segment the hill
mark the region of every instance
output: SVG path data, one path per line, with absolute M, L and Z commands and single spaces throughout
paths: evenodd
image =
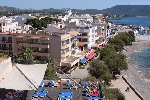
M 86 10 L 78 9 L 72 9 L 73 13 L 84 14 L 86 13 L 91 14 L 100 14 L 98 13 L 107 14 L 115 14 L 120 15 L 135 16 L 150 16 L 150 5 L 116 5 L 116 6 L 109 8 L 101 10 L 93 9 L 84 9 Z M 23 13 L 28 12 L 26 13 L 33 12 L 39 12 L 54 13 L 61 13 L 65 10 L 63 9 L 56 9 L 52 8 L 39 10 L 23 9 L 16 8 L 14 7 L 0 6 L 0 13 L 3 12 L 8 12 L 13 13 L 11 12 L 19 13 Z
M 101 10 L 100 12 L 110 14 L 126 15 L 131 16 L 150 16 L 150 5 L 116 5 L 116 6 L 109 8 Z

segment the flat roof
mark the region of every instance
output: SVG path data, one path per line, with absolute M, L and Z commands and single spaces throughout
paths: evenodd
M 7 74 L 6 75 L 1 81 L 0 79 L 0 88 L 10 89 L 19 90 L 36 90 L 39 86 L 41 82 L 43 79 L 47 66 L 47 64 L 37 64 L 29 65 L 15 64 L 12 68 L 11 72 L 10 72 Z M 10 64 L 9 66 L 11 66 Z

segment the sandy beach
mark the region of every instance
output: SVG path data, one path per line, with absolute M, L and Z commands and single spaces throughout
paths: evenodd
M 127 49 L 122 52 L 127 56 L 128 66 L 128 70 L 122 72 L 125 76 L 128 81 L 129 82 L 130 82 L 133 87 L 146 99 L 144 100 L 150 100 L 150 79 L 146 79 L 144 75 L 144 74 L 140 68 L 141 67 L 139 67 L 133 63 L 133 58 L 132 58 L 136 52 L 139 52 L 146 47 L 150 46 L 150 41 L 146 40 L 148 41 L 142 41 L 134 42 L 132 46 L 126 46 L 125 49 Z

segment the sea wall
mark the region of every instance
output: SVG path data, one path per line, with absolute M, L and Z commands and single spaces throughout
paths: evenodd
M 136 38 L 137 41 L 143 40 L 142 41 L 146 40 L 150 40 L 150 35 L 137 35 Z
M 145 100 L 143 96 L 133 87 L 131 83 L 127 80 L 125 76 L 123 75 L 122 77 L 123 79 L 130 87 L 141 100 Z

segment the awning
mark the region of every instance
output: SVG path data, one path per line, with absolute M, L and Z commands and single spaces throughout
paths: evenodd
M 90 59 L 94 57 L 96 54 L 93 50 L 91 53 L 86 56 L 86 58 Z
M 79 61 L 82 63 L 86 63 L 84 62 L 88 61 L 88 59 L 84 57 L 84 58 Z
M 83 46 L 86 44 L 83 42 L 78 42 L 77 45 L 82 47 Z
M 101 45 L 99 45 L 98 48 L 101 49 L 104 47 Z

